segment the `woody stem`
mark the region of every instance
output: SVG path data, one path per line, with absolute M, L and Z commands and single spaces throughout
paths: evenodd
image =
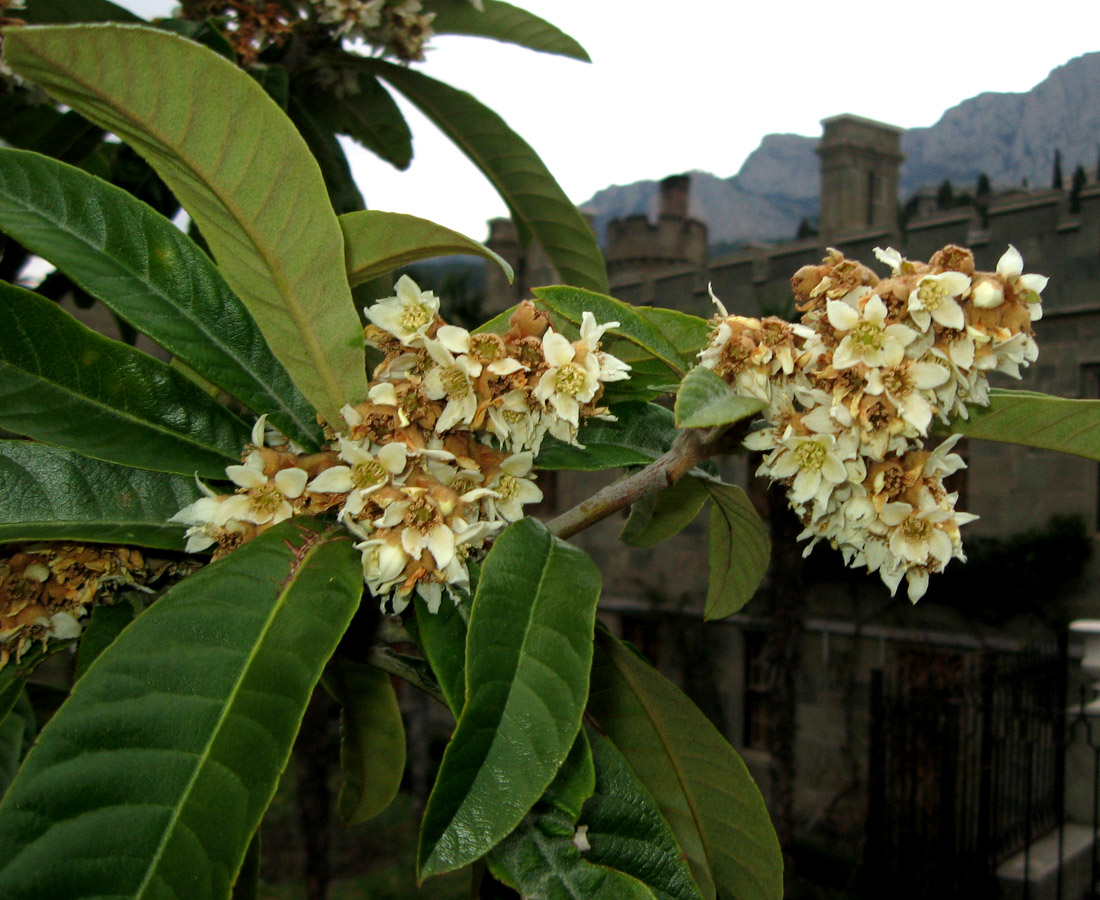
M 646 467 L 623 479 L 606 486 L 595 494 L 548 522 L 548 529 L 559 538 L 567 539 L 621 509 L 636 502 L 646 495 L 671 485 L 697 465 L 718 452 L 718 442 L 727 429 L 723 427 L 714 429 L 688 429 L 681 432 L 667 452 Z

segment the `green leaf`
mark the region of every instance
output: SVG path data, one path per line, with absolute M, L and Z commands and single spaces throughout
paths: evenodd
M 254 321 L 205 254 L 171 222 L 125 191 L 72 167 L 40 155 L 16 150 L 0 150 L 0 228 L 65 272 L 71 280 L 202 375 L 259 413 L 268 413 L 272 423 L 307 449 L 317 449 L 323 439 L 313 410 L 270 351 Z
M 645 496 L 631 507 L 631 512 L 620 534 L 620 539 L 628 545 L 638 547 L 649 547 L 660 543 L 678 533 L 693 521 L 709 496 L 707 489 L 701 482 L 690 476 L 684 476 L 668 487 Z
M 30 148 L 44 134 L 56 125 L 63 115 L 52 106 L 34 103 L 33 98 L 29 91 L 19 88 L 14 88 L 9 91 L 0 92 L 0 139 L 13 147 Z
M 99 656 L 122 632 L 135 619 L 135 611 L 132 605 L 126 602 L 118 602 L 111 605 L 95 605 L 80 638 L 75 675 L 76 680 L 82 678 L 90 666 Z
M 595 791 L 585 805 L 580 822 L 588 827 L 586 836 L 592 848 L 585 854 L 588 861 L 630 874 L 648 886 L 658 900 L 701 900 L 701 895 L 668 824 L 664 819 L 653 797 L 640 782 L 613 743 L 590 727 L 588 732 L 596 773 Z
M 134 621 L 75 686 L 71 696 L 46 726 L 0 806 L 0 894 L 4 898 L 177 897 L 192 900 L 224 900 L 243 861 L 249 843 L 276 788 L 311 693 L 358 604 L 363 588 L 359 557 L 347 536 L 304 519 L 277 525 L 229 556 L 182 581 Z
M 345 67 L 341 65 L 348 57 L 342 56 L 333 60 L 333 69 L 340 72 L 342 77 L 352 79 L 357 89 L 337 92 L 332 86 L 309 81 L 295 88 L 300 92 L 301 104 L 323 129 L 348 136 L 364 147 L 401 170 L 407 169 L 412 159 L 412 138 L 408 124 L 393 98 L 372 73 Z
M 596 604 L 600 589 L 599 571 L 583 552 L 555 538 L 535 519 L 522 519 L 501 533 L 485 560 L 470 616 L 466 656 L 466 703 L 442 761 L 440 771 L 423 818 L 417 864 L 422 878 L 456 869 L 479 858 L 513 830 L 546 789 L 571 748 L 578 732 L 587 692 Z
M 692 702 L 679 690 L 621 642 L 602 631 L 597 634 L 597 652 L 593 667 L 589 712 L 625 758 L 636 775 L 654 797 L 688 859 L 694 877 L 704 897 L 724 900 L 776 900 L 783 895 L 782 855 L 760 792 L 740 757 Z
M 139 16 L 120 6 L 107 0 L 29 0 L 25 7 L 18 10 L 18 17 L 23 19 L 30 25 L 109 21 L 139 23 L 144 21 Z
M 13 780 L 21 762 L 34 740 L 36 728 L 34 712 L 20 681 L 14 685 L 16 692 L 15 700 L 6 714 L 0 716 L 0 798 L 4 795 Z
M 355 182 L 342 147 L 335 135 L 320 124 L 297 97 L 291 96 L 288 102 L 288 113 L 302 136 L 319 166 L 335 212 L 340 214 L 363 209 L 365 202 Z
M 709 369 L 701 366 L 697 366 L 684 377 L 677 394 L 674 408 L 676 427 L 681 428 L 704 428 L 730 424 L 751 416 L 764 409 L 768 403 L 756 398 L 745 397 L 738 394 L 721 378 Z
M 337 423 L 340 406 L 365 398 L 367 386 L 361 330 L 344 274 L 342 236 L 319 169 L 293 124 L 253 78 L 207 48 L 157 29 L 134 26 L 98 25 L 8 30 L 5 40 L 5 57 L 13 68 L 98 124 L 110 129 L 146 158 L 196 222 L 229 285 L 253 315 L 268 344 L 310 403 L 331 423 Z
M 622 337 L 642 350 L 648 355 L 655 357 L 665 363 L 674 374 L 681 376 L 690 368 L 690 364 L 672 342 L 653 324 L 645 318 L 630 304 L 590 291 L 567 286 L 553 286 L 532 289 L 535 296 L 549 309 L 577 325 L 581 324 L 583 311 L 590 311 L 598 324 L 614 321 L 621 323 L 608 333 Z M 615 352 L 608 346 L 609 352 Z
M 709 583 L 703 618 L 709 620 L 726 617 L 738 611 L 750 600 L 766 574 L 770 558 L 771 547 L 768 531 L 745 492 L 738 486 L 708 481 L 703 483 L 712 500 L 709 531 Z
M 670 410 L 650 403 L 623 403 L 611 409 L 619 421 L 613 422 L 592 418 L 583 421 L 577 437 L 583 448 L 567 444 L 548 436 L 544 441 L 536 463 L 539 467 L 547 469 L 599 470 L 634 465 L 646 465 L 660 456 L 670 448 L 677 434 Z
M 618 405 L 624 403 L 645 403 L 677 390 L 679 385 L 672 376 L 667 365 L 653 356 L 629 361 L 631 368 L 628 379 L 607 383 L 599 400 L 600 405 Z M 619 352 L 612 352 L 608 347 L 613 346 L 617 351 L 626 343 L 622 341 L 616 341 L 603 348 L 615 356 L 619 356 Z
M 344 825 L 354 825 L 367 821 L 388 807 L 400 788 L 406 760 L 405 731 L 390 676 L 378 668 L 335 657 L 326 670 L 323 681 L 325 686 L 342 707 L 341 767 L 344 779 L 337 802 L 337 811 Z
M 349 284 L 355 286 L 419 260 L 440 256 L 464 254 L 479 256 L 499 264 L 511 281 L 515 275 L 508 263 L 493 251 L 453 230 L 424 219 L 409 215 L 371 210 L 343 214 L 340 219 L 345 241 L 345 257 Z
M 459 718 L 465 704 L 465 664 L 467 625 L 464 608 L 450 602 L 440 604 L 438 611 L 434 613 L 429 612 L 423 598 L 416 594 L 414 601 L 419 644 L 439 684 L 445 699 L 455 718 Z
M 697 316 L 675 310 L 658 307 L 642 306 L 634 308 L 637 314 L 654 326 L 671 343 L 677 348 L 683 358 L 690 363 L 695 360 L 699 352 L 707 346 L 711 327 L 708 321 Z
M 125 344 L 105 338 L 82 325 L 50 301 L 31 292 L 0 282 L 0 428 L 69 448 L 95 458 L 156 470 L 224 478 L 225 465 L 239 463 L 241 452 L 251 438 L 248 427 L 172 368 Z
M 525 10 L 497 0 L 483 0 L 483 11 L 479 11 L 467 0 L 433 0 L 431 7 L 436 16 L 432 23 L 432 30 L 438 34 L 451 34 L 484 37 L 518 45 L 532 50 L 571 57 L 584 62 L 591 62 L 590 57 L 580 44 L 553 25 Z
M 258 829 L 251 839 L 242 865 L 233 884 L 231 900 L 258 900 L 261 883 L 261 833 Z
M 946 426 L 938 427 L 937 431 L 950 434 L 958 433 L 967 437 L 1058 451 L 1100 461 L 1100 400 L 1065 399 L 1035 392 L 1006 389 L 992 389 L 989 407 L 969 406 L 969 421 L 956 417 Z
M 574 843 L 575 826 L 585 800 L 592 795 L 596 781 L 593 759 L 584 731 L 578 733 L 571 751 L 545 793 L 512 833 L 490 852 L 486 859 L 494 876 L 526 897 L 536 897 L 540 900 L 654 900 L 654 894 L 641 883 L 628 875 L 593 863 L 581 853 Z
M 483 173 L 506 203 L 522 234 L 535 236 L 563 281 L 593 290 L 607 292 L 607 274 L 594 234 L 582 215 L 564 193 L 535 152 L 494 113 L 470 95 L 428 77 L 413 69 L 376 60 L 363 60 L 361 64 L 399 90 L 451 139 Z
M 23 689 L 24 679 L 20 677 L 12 677 L 6 671 L 0 678 L 0 722 L 9 713 L 17 701 Z
M 0 441 L 0 495 L 6 499 L 0 506 L 0 541 L 61 540 L 102 542 L 181 550 L 184 546 L 184 527 L 166 520 L 201 495 L 192 477 L 136 469 L 86 457 L 78 452 L 25 441 Z

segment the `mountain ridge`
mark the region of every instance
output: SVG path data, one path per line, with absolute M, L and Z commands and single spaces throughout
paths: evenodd
M 1078 163 L 1095 177 L 1100 136 L 1100 58 L 1100 51 L 1081 55 L 1052 70 L 1046 78 L 1027 92 L 984 92 L 947 109 L 934 125 L 906 130 L 902 137 L 901 201 L 924 189 L 934 189 L 946 179 L 958 190 L 973 190 L 979 174 L 986 174 L 995 190 L 1021 186 L 1042 187 L 1050 185 L 1055 150 L 1061 150 L 1066 187 Z M 800 221 L 818 215 L 820 183 L 819 162 L 814 150 L 821 138 L 793 134 L 766 134 L 735 175 L 725 178 L 693 170 L 689 214 L 706 222 L 712 245 L 793 239 Z M 607 187 L 581 205 L 592 213 L 601 240 L 609 220 L 642 213 L 653 219 L 657 213 L 659 179 Z

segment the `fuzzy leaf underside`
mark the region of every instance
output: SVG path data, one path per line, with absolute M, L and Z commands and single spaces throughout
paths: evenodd
M 253 78 L 208 48 L 156 28 L 111 24 L 77 26 L 49 26 L 8 29 L 4 55 L 14 69 L 96 123 L 116 133 L 150 163 L 197 224 L 228 284 L 250 311 L 270 347 L 308 400 L 328 422 L 339 422 L 338 411 L 345 402 L 359 402 L 366 394 L 365 355 L 359 326 L 344 273 L 342 235 L 317 164 L 291 121 Z

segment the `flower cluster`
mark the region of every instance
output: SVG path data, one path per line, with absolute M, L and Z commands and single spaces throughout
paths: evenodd
M 472 333 L 442 321 L 438 298 L 405 276 L 398 281 L 395 294 L 367 308 L 366 340 L 384 352 L 364 401 L 342 408 L 343 429 L 330 432 L 329 450 L 307 455 L 280 437 L 265 434 L 264 416 L 256 424 L 244 463 L 225 470 L 237 492 L 223 496 L 203 486 L 205 495 L 172 517 L 187 525 L 187 550 L 194 552 L 216 545 L 221 554 L 296 513 L 319 514 L 332 511 L 359 540 L 365 583 L 398 613 L 416 590 L 434 612 L 446 587 L 451 592 L 469 587 L 465 560 L 508 523 L 523 517 L 523 506 L 543 499 L 532 470 L 534 458 L 547 434 L 575 445 L 582 418 L 609 415 L 598 403 L 604 383 L 628 378 L 628 365 L 599 349 L 603 333 L 618 322 L 597 325 L 592 314 L 584 312 L 578 341 L 568 341 L 530 302 L 519 305 L 505 334 Z
M 65 640 L 78 637 L 84 628 L 82 620 L 102 588 L 112 585 L 130 584 L 144 571 L 145 561 L 138 551 L 122 547 L 93 547 L 69 544 L 50 544 L 36 547 L 18 548 L 0 560 L 0 670 L 13 658 L 17 663 L 36 641 L 44 645 L 51 639 Z
M 280 45 L 300 21 L 298 15 L 275 0 L 183 0 L 179 14 L 192 21 L 203 22 L 215 17 L 243 65 L 253 65 L 262 52 L 270 47 Z
M 822 265 L 802 267 L 792 279 L 796 303 L 804 314 L 799 324 L 729 315 L 720 302 L 708 346 L 700 353 L 700 364 L 712 369 L 740 393 L 766 401 L 764 427 L 746 437 L 745 446 L 765 454 L 759 473 L 786 484 L 789 500 L 805 527 L 800 537 L 812 546 L 823 539 L 842 551 L 846 562 L 877 573 L 893 592 L 907 578 L 909 599 L 916 602 L 927 590 L 929 573 L 942 571 L 951 558 L 965 559 L 958 528 L 977 517 L 955 510 L 957 495 L 946 490 L 942 479 L 966 466 L 954 449 L 956 435 L 929 452 L 923 448 L 934 416 L 946 423 L 956 416 L 967 418 L 967 404 L 988 405 L 987 373 L 997 371 L 1015 377 L 1038 356 L 1031 323 L 1040 318 L 1045 276 L 1024 273 L 1021 255 L 1011 245 L 993 273 L 976 272 L 971 251 L 948 245 L 926 264 L 909 261 L 890 248 L 875 253 L 893 272 L 880 281 L 870 269 L 831 250 Z
M 405 62 L 423 60 L 425 45 L 433 34 L 431 25 L 436 13 L 424 13 L 421 0 L 310 0 L 317 13 L 317 21 L 329 27 L 333 36 L 338 39 L 361 40 L 378 49 L 381 53 L 391 55 Z M 482 0 L 469 0 L 478 11 L 483 11 Z

